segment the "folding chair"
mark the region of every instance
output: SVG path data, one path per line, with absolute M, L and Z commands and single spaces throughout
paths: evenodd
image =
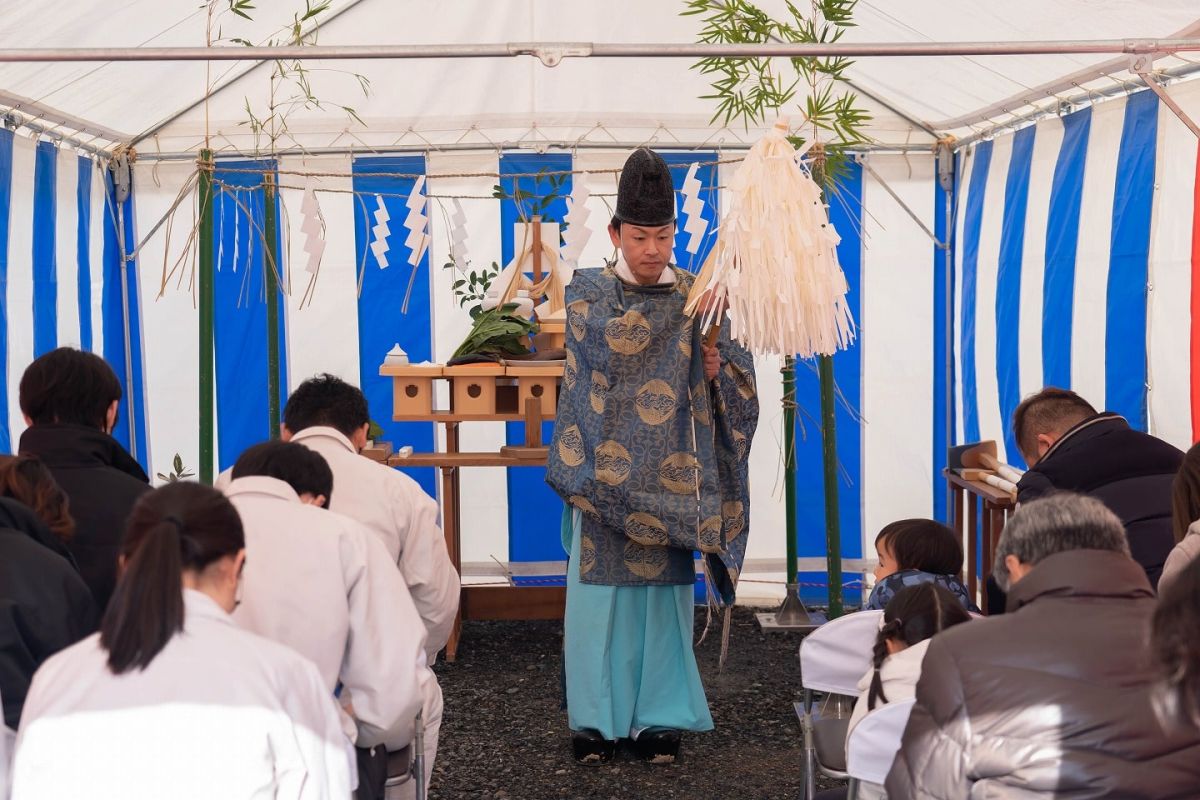
M 865 715 L 851 733 L 847 743 L 847 772 L 850 778 L 848 800 L 858 800 L 861 782 L 883 785 L 899 750 L 906 725 L 915 701 L 914 697 L 881 706 Z
M 406 747 L 398 751 L 388 753 L 388 777 L 385 783 L 385 795 L 388 789 L 401 786 L 411 780 L 415 782 L 415 800 L 426 800 L 425 774 L 424 733 L 423 712 L 419 712 L 415 720 L 413 741 Z
M 816 795 L 816 771 L 835 779 L 849 779 L 846 769 L 846 734 L 854 700 L 858 694 L 857 683 L 872 665 L 872 652 L 883 615 L 881 610 L 855 612 L 826 623 L 802 640 L 799 651 L 804 700 L 795 706 L 804 736 L 805 799 L 810 800 Z M 814 695 L 817 691 L 828 695 L 821 711 L 814 710 Z M 834 707 L 831 715 L 829 707 L 832 701 Z

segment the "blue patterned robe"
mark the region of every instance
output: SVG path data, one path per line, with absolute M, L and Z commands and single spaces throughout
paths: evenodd
M 581 582 L 614 586 L 680 585 L 694 582 L 694 550 L 704 554 L 716 594 L 731 603 L 744 556 L 749 527 L 748 455 L 759 412 L 751 355 L 729 339 L 726 325 L 718 345 L 724 364 L 718 379 L 710 383 L 704 376 L 698 322 L 682 313 L 694 276 L 675 267 L 675 285 L 639 286 L 621 281 L 611 267 L 577 270 L 567 289 L 567 359 L 546 481 L 572 506 L 583 513 L 579 570 Z

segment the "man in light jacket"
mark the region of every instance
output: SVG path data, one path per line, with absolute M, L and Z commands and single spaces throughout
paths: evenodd
M 242 601 L 233 616 L 243 627 L 291 647 L 315 662 L 331 693 L 338 692 L 348 736 L 362 749 L 381 745 L 398 752 L 413 741 L 415 716 L 424 710 L 426 773 L 431 774 L 442 714 L 442 693 L 427 663 L 424 628 L 405 583 L 376 537 L 353 519 L 322 509 L 337 484 L 321 455 L 295 443 L 269 442 L 249 448 L 237 461 L 225 492 L 243 520 L 248 558 L 244 569 Z
M 326 373 L 303 382 L 288 399 L 283 416 L 282 439 L 297 442 L 321 454 L 331 468 L 337 490 L 328 507 L 363 524 L 381 539 L 393 563 L 397 563 L 427 630 L 426 648 L 431 665 L 447 642 L 454 627 L 460 596 L 460 581 L 447 552 L 444 536 L 438 524 L 438 505 L 406 474 L 359 455 L 366 444 L 370 420 L 366 399 L 360 389 Z
M 955 627 L 931 639 L 916 692 L 916 703 L 886 785 L 890 799 L 957 800 L 970 797 L 1007 798 L 1195 798 L 1200 784 L 1200 733 L 1163 726 L 1155 714 L 1151 693 L 1156 679 L 1148 644 L 1149 625 L 1157 603 L 1144 571 L 1131 557 L 1122 522 L 1098 500 L 1074 494 L 1061 494 L 1022 505 L 1005 528 L 997 547 L 995 577 L 1008 594 L 1008 613 Z

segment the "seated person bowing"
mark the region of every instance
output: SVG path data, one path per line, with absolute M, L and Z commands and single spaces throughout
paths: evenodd
M 435 663 L 437 653 L 446 645 L 456 622 L 460 593 L 460 579 L 449 557 L 444 536 L 438 524 L 438 504 L 411 478 L 400 471 L 360 455 L 366 444 L 370 420 L 366 397 L 360 389 L 332 375 L 322 374 L 301 383 L 289 397 L 283 412 L 281 434 L 284 441 L 294 441 L 320 454 L 331 468 L 338 489 L 327 505 L 331 510 L 357 520 L 379 538 L 402 575 L 428 633 L 425 644 L 429 664 Z M 217 484 L 222 487 L 228 478 L 224 474 Z
M 119 554 L 120 576 L 98 633 L 51 657 L 36 673 L 24 706 L 13 769 L 13 800 L 72 798 L 136 800 L 235 798 L 346 799 L 352 788 L 352 752 L 340 725 L 336 703 L 311 662 L 289 648 L 240 628 L 231 620 L 245 557 L 243 529 L 237 512 L 219 491 L 182 481 L 147 493 L 135 504 Z
M 427 772 L 432 770 L 442 706 L 441 690 L 426 660 L 424 626 L 404 581 L 379 539 L 356 521 L 323 508 L 336 489 L 332 472 L 321 455 L 297 443 L 269 442 L 250 447 L 238 458 L 225 493 L 240 514 L 245 531 L 247 558 L 242 601 L 233 618 L 249 630 L 289 646 L 316 663 L 329 693 L 338 692 L 348 733 L 361 750 L 383 745 L 391 752 L 402 749 L 413 741 L 415 716 L 425 709 Z
M 90 591 L 77 570 L 66 543 L 75 528 L 64 495 L 44 465 L 31 455 L 0 459 L 0 602 L 5 610 L 0 616 L 0 698 L 3 702 L 5 726 L 17 729 L 25 698 L 35 672 L 46 659 L 95 631 L 100 618 Z
M 977 613 L 978 609 L 958 576 L 963 566 L 963 553 L 960 540 L 953 530 L 931 519 L 916 518 L 896 521 L 885 526 L 877 536 L 875 542 L 879 562 L 875 572 L 876 584 L 863 608 L 871 610 L 883 610 L 894 595 L 903 587 L 926 583 L 935 583 L 949 590 L 968 611 Z

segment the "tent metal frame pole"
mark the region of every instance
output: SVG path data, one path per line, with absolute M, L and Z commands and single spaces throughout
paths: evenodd
M 131 307 L 129 297 L 128 268 L 131 260 L 127 253 L 125 216 L 124 211 L 125 202 L 119 201 L 114 190 L 113 202 L 116 207 L 117 239 L 120 255 L 119 261 L 123 320 L 123 342 L 125 361 L 125 378 L 126 382 L 130 452 L 136 460 L 138 451 L 137 418 L 139 400 L 134 392 L 133 365 L 130 317 Z
M 542 153 L 552 150 L 570 151 L 581 150 L 599 150 L 626 151 L 649 145 L 664 151 L 707 151 L 738 152 L 747 151 L 753 146 L 753 142 L 706 141 L 702 142 L 609 141 L 599 142 L 575 141 L 561 141 L 479 143 L 448 143 L 444 145 L 396 145 L 367 148 L 360 145 L 309 148 L 279 153 L 281 157 L 361 156 L 421 153 L 430 154 L 461 152 L 499 152 L 532 151 Z M 880 155 L 932 155 L 933 142 L 903 145 L 862 145 L 851 148 L 850 152 Z M 197 151 L 183 151 L 160 153 L 138 152 L 138 162 L 171 161 L 196 161 Z M 253 158 L 255 153 L 231 150 L 219 153 L 220 158 Z
M 1079 89 L 1080 85 L 1112 74 L 1130 70 L 1129 57 L 1118 57 L 1085 68 L 1034 87 L 967 114 L 944 120 L 931 121 L 931 125 L 946 130 L 959 129 L 963 127 L 986 123 L 1001 115 L 1009 114 L 1014 110 L 1051 98 L 1057 99 L 1059 94 Z M 1172 35 L 1172 39 L 1185 39 L 1200 36 L 1200 19 Z M 1119 86 L 1114 89 L 1086 92 L 1084 98 L 1099 96 L 1115 96 L 1126 92 L 1125 87 Z M 1129 54 L 1148 57 L 1147 66 L 1160 56 L 1169 55 L 1165 52 Z M 1178 69 L 1189 71 L 1197 69 L 1196 65 L 1188 64 Z
M 940 43 L 886 42 L 797 44 L 789 43 L 731 44 L 664 43 L 508 42 L 466 44 L 269 46 L 65 48 L 0 48 L 0 62 L 66 62 L 245 61 L 265 61 L 281 59 L 327 60 L 537 57 L 545 66 L 556 66 L 565 58 L 852 57 L 980 56 L 1070 54 L 1165 54 L 1200 51 L 1200 38 L 945 42 Z
M 100 147 L 77 137 L 62 133 L 53 126 L 38 121 L 28 115 L 13 109 L 8 109 L 0 112 L 0 123 L 11 130 L 24 128 L 39 136 L 45 136 L 95 157 L 108 160 L 112 155 L 111 150 Z M 92 131 L 83 131 L 88 134 Z
M 1001 131 L 1023 127 L 1039 120 L 1064 113 L 1064 107 L 1069 110 L 1126 95 L 1146 86 L 1147 82 L 1141 76 L 1134 76 L 1117 86 L 1099 90 L 1087 90 L 1065 98 L 1053 108 L 1037 108 L 1024 114 L 1016 115 L 1008 122 L 994 125 L 987 129 L 955 141 L 955 149 L 959 150 L 996 135 Z M 1166 81 L 1178 81 L 1200 73 L 1200 64 L 1188 64 L 1175 68 L 1152 72 L 1160 86 Z M 993 118 L 974 115 L 970 118 L 973 122 L 987 122 Z M 1029 105 L 1033 100 L 1014 100 L 1015 107 Z M 1046 90 L 1040 90 L 1035 99 L 1054 94 Z M 973 123 L 964 121 L 964 125 Z M 949 120 L 956 123 L 960 120 Z

